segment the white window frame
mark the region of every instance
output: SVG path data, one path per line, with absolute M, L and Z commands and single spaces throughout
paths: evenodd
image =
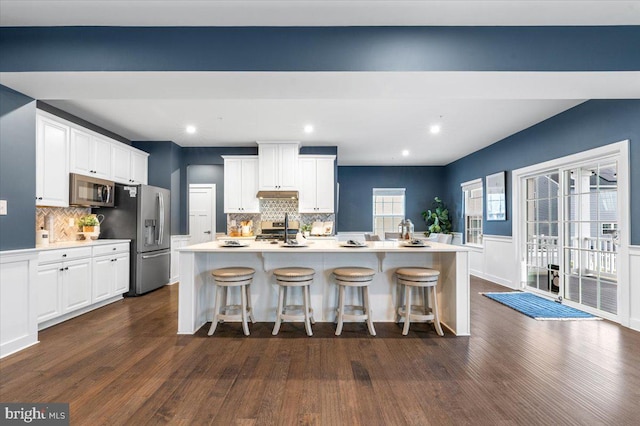
M 481 219 L 481 231 L 483 230 L 484 224 L 484 183 L 482 178 L 478 178 L 473 180 L 461 183 L 462 197 L 462 217 L 464 225 L 464 231 L 463 235 L 464 241 L 464 245 L 472 247 L 482 248 L 484 247 L 483 240 L 483 232 L 480 233 L 480 243 L 473 242 L 473 243 L 468 242 L 468 231 L 467 227 L 468 223 L 467 218 L 467 193 L 473 190 L 481 189 L 483 198 L 480 204 L 482 211 L 480 219 Z
M 406 217 L 406 188 L 372 188 L 372 232 L 376 234 L 376 218 L 395 217 L 401 217 L 403 221 Z M 403 196 L 403 211 L 402 216 L 395 214 L 376 214 L 376 196 Z M 383 229 L 383 235 L 379 235 L 384 241 L 384 232 L 398 232 L 397 228 L 389 230 Z M 389 194 L 376 194 L 377 190 L 379 192 L 389 192 Z

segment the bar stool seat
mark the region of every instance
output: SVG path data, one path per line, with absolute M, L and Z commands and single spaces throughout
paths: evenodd
M 313 310 L 310 305 L 310 299 L 309 290 L 314 278 L 315 270 L 311 268 L 301 267 L 289 267 L 285 268 L 274 269 L 273 274 L 279 287 L 278 306 L 276 316 L 276 320 L 272 334 L 277 336 L 282 322 L 286 320 L 291 321 L 304 321 L 307 335 L 312 336 L 311 324 L 316 324 L 313 315 Z M 287 289 L 297 287 L 302 288 L 303 298 L 303 305 L 286 304 Z
M 404 305 L 398 308 L 397 312 L 399 318 L 404 317 L 404 325 L 402 334 L 407 336 L 411 321 L 433 321 L 436 331 L 440 336 L 444 335 L 440 322 L 438 309 L 436 288 L 440 273 L 439 271 L 434 269 L 421 267 L 404 267 L 396 269 L 396 276 L 398 284 L 403 285 L 405 293 Z M 412 288 L 422 288 L 423 305 L 412 305 Z M 429 299 L 431 299 L 431 309 L 429 306 Z M 431 297 L 428 296 L 430 291 Z
M 249 336 L 248 317 L 255 324 L 251 305 L 250 286 L 252 282 L 255 270 L 249 267 L 226 267 L 224 268 L 214 269 L 211 273 L 214 279 L 216 287 L 216 298 L 214 310 L 214 317 L 208 333 L 209 336 L 213 334 L 219 322 L 226 321 L 241 321 L 245 335 Z M 240 290 L 240 295 L 241 301 L 240 305 L 234 304 L 228 304 L 228 293 L 227 288 L 233 288 L 238 287 Z
M 370 334 L 374 337 L 376 334 L 371 313 L 368 288 L 375 275 L 375 270 L 363 267 L 341 267 L 333 270 L 334 279 L 339 287 L 339 297 L 337 311 L 337 325 L 335 335 L 341 335 L 344 321 L 349 320 L 355 321 L 360 320 L 366 320 Z M 362 301 L 362 305 L 345 305 L 345 292 L 347 287 L 353 287 L 360 290 Z

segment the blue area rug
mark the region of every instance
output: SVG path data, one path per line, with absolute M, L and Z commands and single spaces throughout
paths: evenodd
M 493 292 L 489 293 L 481 293 L 485 296 L 537 320 L 599 320 L 600 318 L 590 314 L 535 295 L 531 293 L 523 292 Z

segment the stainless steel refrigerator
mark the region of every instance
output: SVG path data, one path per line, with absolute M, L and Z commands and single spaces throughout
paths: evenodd
M 147 185 L 126 185 L 116 184 L 115 193 L 115 207 L 94 209 L 94 213 L 104 214 L 104 219 L 100 226 L 101 230 L 100 238 L 116 238 L 131 239 L 130 289 L 127 296 L 138 296 L 166 285 L 170 280 L 170 191 L 166 189 Z

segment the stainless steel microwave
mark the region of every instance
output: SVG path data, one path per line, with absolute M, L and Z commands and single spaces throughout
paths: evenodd
M 70 205 L 90 207 L 114 207 L 114 182 L 102 179 L 70 173 L 70 192 L 69 203 Z

